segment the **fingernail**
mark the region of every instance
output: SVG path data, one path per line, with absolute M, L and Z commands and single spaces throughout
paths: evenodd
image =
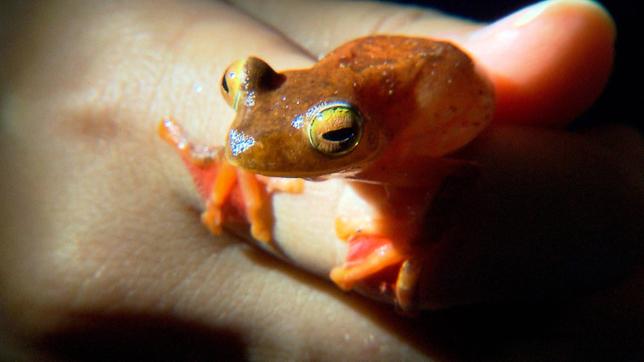
M 521 9 L 514 13 L 500 19 L 499 20 L 472 33 L 470 39 L 476 39 L 491 34 L 495 34 L 499 37 L 499 28 L 504 29 L 502 34 L 506 37 L 515 29 L 527 26 L 539 19 L 548 9 L 561 6 L 575 6 L 591 8 L 595 10 L 609 18 L 608 12 L 604 9 L 602 5 L 594 1 L 586 0 L 546 0 Z
M 539 3 L 535 4 L 524 9 L 515 14 L 516 18 L 513 21 L 513 26 L 518 27 L 524 26 L 528 24 L 538 17 L 549 7 L 554 3 L 558 2 L 560 1 L 544 1 Z

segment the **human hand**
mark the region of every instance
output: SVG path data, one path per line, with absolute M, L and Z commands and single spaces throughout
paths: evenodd
M 80 3 L 51 2 L 18 19 L 5 54 L 1 156 L 9 171 L 5 178 L 0 276 L 2 311 L 12 338 L 66 357 L 95 357 L 109 351 L 136 357 L 139 352 L 166 358 L 217 355 L 266 359 L 338 358 L 359 359 L 368 356 L 392 359 L 458 355 L 472 340 L 482 351 L 548 352 L 548 346 L 534 346 L 524 339 L 508 341 L 500 334 L 483 337 L 460 332 L 473 322 L 485 322 L 490 309 L 470 309 L 424 315 L 415 320 L 401 320 L 389 308 L 339 291 L 325 282 L 255 251 L 230 235 L 214 238 L 198 223 L 199 200 L 180 161 L 153 132 L 159 118 L 172 113 L 205 143 L 220 143 L 232 114 L 219 95 L 219 77 L 230 61 L 252 53 L 263 56 L 277 69 L 310 66 L 312 54 L 319 54 L 373 29 L 448 37 L 470 51 L 495 83 L 498 99 L 498 124 L 562 125 L 594 100 L 609 73 L 613 30 L 607 16 L 586 3 L 563 4 L 537 13 L 524 28 L 512 28 L 517 19 L 487 27 L 422 12 L 409 12 L 381 4 L 308 2 L 238 3 L 283 31 L 284 36 L 224 4 L 188 2 Z M 637 241 L 642 210 L 641 138 L 627 130 L 597 131 L 582 135 L 556 130 L 494 127 L 461 154 L 482 163 L 484 172 L 476 185 L 468 185 L 449 209 L 439 212 L 467 222 L 458 243 L 445 244 L 421 289 L 428 306 L 440 307 L 540 296 L 539 290 L 554 292 L 587 283 L 589 287 L 601 287 L 642 259 Z M 322 274 L 336 262 L 333 230 L 323 226 L 333 217 L 334 197 L 328 193 L 342 184 L 318 184 L 299 197 L 276 196 L 276 230 L 300 267 Z M 560 323 L 605 323 L 615 326 L 641 326 L 641 301 L 633 297 L 643 284 L 641 274 L 631 273 L 627 282 L 602 290 L 592 298 L 580 297 L 563 309 L 576 311 Z M 526 318 L 517 326 L 498 308 L 491 321 L 523 331 L 534 327 L 536 319 Z M 627 305 L 638 319 L 609 312 L 614 305 Z M 571 260 L 578 269 L 595 274 L 571 275 L 566 268 Z M 541 318 L 552 318 L 551 310 L 535 312 Z M 552 44 L 551 33 L 562 34 L 559 44 Z M 568 352 L 560 343 L 555 334 L 550 343 Z M 522 316 L 520 307 L 509 316 Z

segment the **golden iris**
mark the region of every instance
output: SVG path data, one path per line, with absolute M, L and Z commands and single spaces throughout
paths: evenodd
M 246 76 L 245 67 L 245 60 L 237 60 L 227 68 L 222 78 L 220 90 L 227 103 L 236 111 L 240 98 L 242 85 L 245 81 Z
M 308 136 L 310 144 L 318 151 L 331 156 L 338 156 L 343 155 L 351 151 L 358 145 L 362 132 L 362 118 L 355 108 L 349 104 L 341 102 L 336 102 L 317 106 L 311 114 L 309 122 Z

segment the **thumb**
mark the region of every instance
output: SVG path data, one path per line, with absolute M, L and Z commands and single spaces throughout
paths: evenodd
M 545 1 L 521 10 L 487 26 L 473 32 L 462 43 L 486 70 L 495 85 L 497 96 L 497 111 L 496 118 L 498 122 L 519 124 L 562 126 L 589 106 L 600 94 L 608 78 L 612 65 L 615 28 L 611 18 L 605 10 L 594 2 L 575 0 Z

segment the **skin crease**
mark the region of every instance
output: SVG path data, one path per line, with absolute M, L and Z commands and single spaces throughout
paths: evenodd
M 307 67 L 313 62 L 309 56 L 347 40 L 332 34 L 305 35 L 316 24 L 288 23 L 290 41 L 228 6 L 215 3 L 165 1 L 128 3 L 48 2 L 16 13 L 14 33 L 5 34 L 10 51 L 3 52 L 1 154 L 7 172 L 1 194 L 0 307 L 3 341 L 14 341 L 19 356 L 40 356 L 42 348 L 63 357 L 96 357 L 99 352 L 136 357 L 137 353 L 165 356 L 214 356 L 226 352 L 233 357 L 253 359 L 358 359 L 367 355 L 380 360 L 485 358 L 499 360 L 524 355 L 571 358 L 588 351 L 618 358 L 638 348 L 644 322 L 641 293 L 644 283 L 641 269 L 624 271 L 626 266 L 641 265 L 640 221 L 642 217 L 642 140 L 635 132 L 618 127 L 577 134 L 562 131 L 494 127 L 461 154 L 487 164 L 489 170 L 473 190 L 477 196 L 459 203 L 472 215 L 487 215 L 470 232 L 488 231 L 492 240 L 479 240 L 473 249 L 447 249 L 435 268 L 447 271 L 444 280 L 425 278 L 428 299 L 441 306 L 510 299 L 518 284 L 525 296 L 561 282 L 566 290 L 582 281 L 594 287 L 592 294 L 582 293 L 562 304 L 467 308 L 426 314 L 414 319 L 399 318 L 386 306 L 340 292 L 330 284 L 266 256 L 229 235 L 214 239 L 197 221 L 199 200 L 181 163 L 153 131 L 157 121 L 169 112 L 186 121 L 198 142 L 221 143 L 232 113 L 219 96 L 218 79 L 230 61 L 252 53 L 264 55 L 276 69 Z M 294 252 L 321 269 L 334 262 L 335 253 L 324 248 L 327 228 L 319 229 L 337 201 L 330 192 L 343 185 L 339 182 L 321 185 L 297 199 L 284 194 L 275 200 L 278 232 L 302 248 Z M 410 23 L 402 32 L 438 34 L 432 23 L 463 38 L 472 25 L 433 17 L 417 22 L 388 6 L 362 3 L 348 5 L 359 14 L 360 6 L 369 7 L 385 32 L 392 24 Z M 595 271 L 591 278 L 566 279 L 566 269 L 544 281 L 520 278 L 553 269 L 535 256 L 532 240 L 544 241 L 566 229 L 572 244 L 545 243 L 537 256 L 547 259 L 549 249 L 560 260 L 584 247 L 583 270 Z M 578 3 L 563 4 L 577 7 L 578 24 L 602 25 L 599 39 L 612 39 L 612 27 L 594 7 Z M 347 29 L 328 27 L 350 38 L 377 27 L 362 18 Z M 589 91 L 578 104 L 589 104 L 609 70 L 597 68 Z M 497 216 L 528 216 L 534 221 L 527 240 L 523 224 L 505 225 Z M 556 7 L 542 13 L 532 24 L 558 17 Z M 611 246 L 592 239 L 598 230 L 611 237 Z M 592 256 L 600 254 L 610 262 L 597 269 Z M 478 277 L 476 286 L 470 277 L 483 271 L 490 272 L 495 278 Z M 558 97 L 540 100 L 561 111 Z M 565 212 L 576 214 L 573 222 L 555 217 Z M 569 41 L 585 37 L 582 30 L 574 30 Z M 566 102 L 569 114 L 576 113 L 577 102 Z M 534 110 L 533 99 L 527 95 L 523 105 Z M 287 13 L 277 7 L 264 18 Z M 528 39 L 539 39 L 536 24 Z M 479 62 L 495 63 L 476 52 Z M 489 244 L 515 247 L 489 250 Z M 303 249 L 317 250 L 317 261 Z M 471 244 L 477 235 L 460 236 Z M 604 49 L 608 46 L 588 44 L 589 49 Z M 554 218 L 543 211 L 554 206 Z

